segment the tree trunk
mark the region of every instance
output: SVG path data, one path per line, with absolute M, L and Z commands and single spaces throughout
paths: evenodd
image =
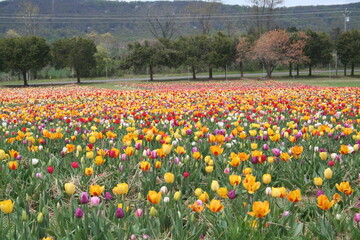
M 196 73 L 195 66 L 192 66 L 192 72 L 193 78 L 195 81 L 196 77 Z
M 242 59 L 240 62 L 240 77 L 242 78 L 244 74 L 243 63 Z
M 300 67 L 298 63 L 296 67 L 297 72 L 297 76 L 299 76 L 299 69 Z
M 26 71 L 22 71 L 23 78 L 24 84 L 24 86 L 28 86 L 27 79 L 27 72 Z
M 290 63 L 289 66 L 289 77 L 290 77 L 294 76 L 292 74 L 292 63 Z
M 151 64 L 149 67 L 150 81 L 153 81 L 153 67 Z
M 75 70 L 76 75 L 77 79 L 77 82 L 78 84 L 81 83 L 80 80 L 80 70 L 76 69 Z
M 347 64 L 344 64 L 344 76 L 346 76 L 347 75 L 346 70 Z
M 213 70 L 210 66 L 209 69 L 209 79 L 213 79 L 213 71 L 211 70 Z
M 351 76 L 354 76 L 354 69 L 355 65 L 353 62 L 351 65 Z
M 309 76 L 312 76 L 312 65 L 309 65 Z

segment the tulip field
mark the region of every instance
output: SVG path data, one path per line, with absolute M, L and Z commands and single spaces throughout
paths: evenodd
M 0 239 L 240 239 L 360 239 L 360 88 L 313 87 L 297 83 L 268 81 L 235 81 L 221 81 L 156 83 L 144 82 L 121 83 L 131 90 L 114 90 L 74 85 L 61 87 L 0 89 Z

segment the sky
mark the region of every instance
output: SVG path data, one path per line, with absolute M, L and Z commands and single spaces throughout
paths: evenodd
M 299 6 L 319 5 L 330 5 L 343 4 L 347 4 L 351 3 L 360 2 L 360 0 L 284 0 L 284 4 L 282 6 L 288 7 Z M 228 4 L 247 5 L 251 5 L 250 2 L 250 0 L 223 0 L 223 3 Z

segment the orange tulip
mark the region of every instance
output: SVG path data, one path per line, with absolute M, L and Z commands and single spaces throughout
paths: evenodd
M 269 206 L 269 202 L 267 201 L 262 202 L 260 201 L 255 201 L 252 206 L 252 212 L 248 212 L 248 214 L 254 217 L 261 218 L 265 217 L 270 211 Z
M 328 197 L 324 195 L 320 195 L 319 197 L 318 195 L 317 202 L 318 202 L 317 206 L 322 209 L 325 210 L 326 210 L 330 209 L 333 205 L 335 201 L 334 200 L 330 201 L 329 201 Z
M 221 201 L 219 200 L 212 199 L 209 205 L 206 206 L 211 210 L 209 211 L 215 212 L 215 213 L 220 211 L 223 210 L 224 206 L 225 205 L 221 205 Z
M 160 203 L 162 197 L 162 193 L 160 192 L 153 191 L 149 191 L 147 196 L 147 200 L 151 203 L 153 204 L 157 204 Z

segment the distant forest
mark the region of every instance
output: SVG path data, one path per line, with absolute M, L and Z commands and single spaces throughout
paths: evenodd
M 29 1 L 19 0 L 0 1 L 0 37 L 16 35 L 35 35 L 43 37 L 50 41 L 65 37 L 88 34 L 94 32 L 99 34 L 110 33 L 119 41 L 125 42 L 138 40 L 155 38 L 156 35 L 171 38 L 193 34 L 214 33 L 221 31 L 230 35 L 239 35 L 248 34 L 259 35 L 264 32 L 276 28 L 282 28 L 294 31 L 309 29 L 326 32 L 335 36 L 345 28 L 352 29 L 360 28 L 360 3 L 341 5 L 295 7 L 287 8 L 283 7 L 271 9 L 267 11 L 256 6 L 249 6 L 227 5 L 216 2 L 185 1 L 127 2 L 122 2 L 99 0 L 33 0 Z M 345 8 L 348 12 L 349 20 L 345 23 Z

